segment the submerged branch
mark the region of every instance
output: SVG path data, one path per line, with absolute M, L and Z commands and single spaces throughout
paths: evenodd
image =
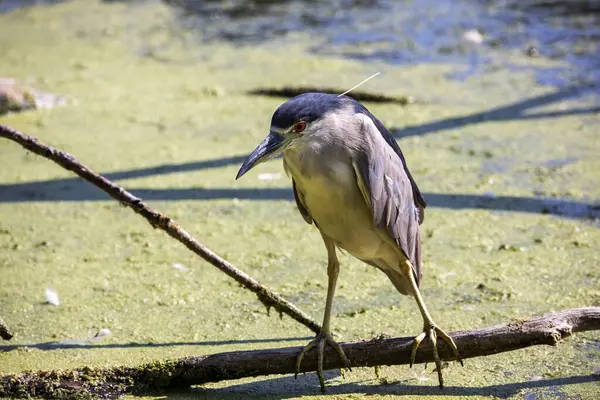
M 35 138 L 20 132 L 12 128 L 0 124 L 0 136 L 18 143 L 25 148 L 56 163 L 66 169 L 73 172 L 85 180 L 101 189 L 112 197 L 142 216 L 155 228 L 159 228 L 184 245 L 189 249 L 257 295 L 260 301 L 266 306 L 268 310 L 272 307 L 281 314 L 286 314 L 307 327 L 317 334 L 320 330 L 320 325 L 292 304 L 276 293 L 270 290 L 232 264 L 222 258 L 194 238 L 169 217 L 152 209 L 139 198 L 133 195 L 120 186 L 93 171 L 78 161 L 72 155 L 41 143 Z
M 290 98 L 308 92 L 320 92 L 334 94 L 344 93 L 347 89 L 320 87 L 280 87 L 276 88 L 260 88 L 249 91 L 249 94 L 276 97 Z M 388 96 L 379 94 L 375 94 L 357 90 L 353 90 L 345 95 L 358 101 L 363 102 L 388 103 L 398 104 L 403 106 L 414 103 L 415 99 L 410 96 Z
M 0 318 L 0 337 L 5 340 L 9 340 L 12 339 L 13 335 L 12 333 L 6 325 L 3 320 L 1 316 Z
M 117 367 L 105 369 L 86 368 L 72 371 L 28 372 L 13 376 L 0 377 L 0 396 L 15 397 L 40 396 L 49 398 L 87 395 L 104 398 L 113 398 L 126 393 L 150 392 L 170 388 L 181 388 L 210 382 L 273 374 L 289 374 L 295 372 L 295 361 L 301 347 L 232 352 L 186 358 L 143 365 L 139 367 Z M 556 345 L 574 333 L 600 329 L 600 306 L 566 310 L 527 320 L 469 331 L 459 331 L 451 334 L 463 358 L 480 357 L 524 348 L 535 345 Z M 353 367 L 409 364 L 413 338 L 391 338 L 341 344 Z M 325 348 L 324 369 L 341 369 L 342 364 L 334 350 Z M 429 341 L 422 343 L 416 359 L 416 363 L 433 362 L 433 357 Z M 317 363 L 316 350 L 312 350 L 304 357 L 301 372 L 315 371 Z M 440 356 L 446 360 L 453 360 L 453 353 L 444 342 L 440 341 L 438 345 Z

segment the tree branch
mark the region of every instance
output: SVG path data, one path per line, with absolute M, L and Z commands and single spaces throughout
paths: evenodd
M 194 238 L 169 217 L 152 209 L 139 198 L 133 195 L 120 186 L 93 171 L 78 161 L 72 155 L 41 143 L 35 138 L 4 125 L 0 124 L 0 136 L 16 142 L 30 151 L 53 161 L 64 168 L 73 172 L 85 180 L 96 186 L 124 205 L 129 207 L 135 212 L 143 217 L 155 228 L 161 229 L 192 251 L 239 283 L 244 287 L 257 295 L 259 300 L 266 306 L 268 310 L 272 307 L 281 314 L 285 313 L 317 334 L 320 330 L 320 325 L 292 304 L 219 256 Z
M 202 356 L 181 358 L 177 360 L 147 364 L 137 367 L 117 367 L 106 369 L 85 368 L 72 371 L 27 372 L 14 376 L 0 377 L 0 396 L 13 397 L 40 396 L 48 398 L 88 395 L 94 397 L 113 398 L 126 393 L 150 392 L 167 388 L 179 388 L 211 382 L 273 374 L 289 374 L 295 372 L 295 361 L 301 347 L 231 352 Z M 527 320 L 469 331 L 459 331 L 451 334 L 463 358 L 472 358 L 520 349 L 535 345 L 556 345 L 574 333 L 600 329 L 600 306 L 566 310 Z M 413 338 L 401 338 L 383 339 L 341 344 L 353 367 L 409 364 Z M 326 347 L 324 362 L 324 369 L 341 369 L 342 364 L 334 350 Z M 416 363 L 433 362 L 431 345 L 428 341 L 422 343 L 416 359 Z M 315 371 L 317 363 L 316 350 L 311 350 L 306 356 L 302 364 L 302 372 Z M 453 353 L 443 341 L 438 341 L 440 357 L 447 360 L 453 360 Z
M 0 318 L 0 337 L 5 340 L 9 340 L 12 339 L 13 335 L 12 333 L 6 325 L 3 320 L 1 316 Z

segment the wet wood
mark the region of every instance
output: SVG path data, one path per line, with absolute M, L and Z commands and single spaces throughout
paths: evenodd
M 0 396 L 23 396 L 34 395 L 52 398 L 55 391 L 64 397 L 70 394 L 80 396 L 84 394 L 96 397 L 114 397 L 127 393 L 146 393 L 164 389 L 181 388 L 211 382 L 274 374 L 291 374 L 295 372 L 295 361 L 302 347 L 289 347 L 272 349 L 229 352 L 148 364 L 137 367 L 118 367 L 102 369 L 87 368 L 71 371 L 29 372 L 0 378 Z M 548 345 L 555 346 L 575 333 L 600 329 L 600 306 L 567 310 L 502 325 L 450 333 L 464 359 L 480 357 L 524 348 L 537 345 Z M 413 338 L 389 338 L 341 344 L 353 367 L 409 364 Z M 337 369 L 341 367 L 341 361 L 333 349 L 326 348 L 324 364 L 325 369 Z M 430 343 L 424 341 L 417 355 L 416 363 L 433 362 Z M 311 350 L 306 356 L 302 364 L 302 372 L 316 371 L 317 351 Z M 442 359 L 453 360 L 453 354 L 443 341 L 439 341 L 438 346 Z

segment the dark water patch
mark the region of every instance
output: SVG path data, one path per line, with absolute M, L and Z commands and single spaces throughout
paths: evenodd
M 557 0 L 518 1 L 514 0 L 404 0 L 400 1 L 384 0 L 234 0 L 230 1 L 206 0 L 162 0 L 173 9 L 176 28 L 197 34 L 200 41 L 226 41 L 241 45 L 254 44 L 288 37 L 289 33 L 300 32 L 309 33 L 314 44 L 311 50 L 317 54 L 336 55 L 363 60 L 375 60 L 395 64 L 448 63 L 458 66 L 449 76 L 456 79 L 465 79 L 474 75 L 483 75 L 502 69 L 529 69 L 535 71 L 539 82 L 560 87 L 576 84 L 600 85 L 600 59 L 598 52 L 600 41 L 600 0 L 576 0 L 565 3 Z M 0 12 L 43 4 L 51 4 L 61 0 L 0 0 Z M 569 65 L 549 67 L 540 67 L 526 61 L 533 57 L 565 61 Z M 107 3 L 118 2 L 143 3 L 150 0 L 103 0 Z M 515 51 L 520 55 L 515 63 Z
M 316 43 L 311 50 L 321 54 L 335 54 L 362 60 L 379 60 L 395 64 L 416 64 L 430 62 L 454 63 L 463 66 L 449 76 L 460 79 L 502 68 L 521 67 L 507 62 L 509 52 L 519 50 L 524 57 L 540 57 L 568 61 L 572 67 L 538 68 L 530 66 L 526 68 L 535 69 L 541 82 L 558 86 L 577 83 L 600 83 L 600 61 L 596 55 L 600 39 L 600 1 L 575 1 L 567 6 L 557 1 L 521 1 L 423 0 L 419 1 L 335 0 L 310 2 L 301 0 L 283 1 L 212 1 L 166 0 L 176 11 L 182 26 L 200 31 L 204 40 L 227 40 L 240 44 L 253 43 L 283 37 L 291 32 L 302 31 L 312 33 Z
M 65 0 L 0 0 L 0 13 L 9 12 L 19 8 L 36 6 L 53 4 L 62 2 Z
M 600 205 L 580 202 L 575 200 L 493 195 L 429 193 L 424 193 L 429 206 L 453 209 L 478 209 L 547 214 L 551 214 L 578 219 L 600 219 Z M 108 195 L 94 186 L 77 178 L 53 180 L 0 185 L 0 203 L 46 202 L 65 201 L 105 201 L 111 199 Z M 292 188 L 213 188 L 191 187 L 189 188 L 168 188 L 164 189 L 142 188 L 128 188 L 133 194 L 147 201 L 174 201 L 197 200 L 240 199 L 259 201 L 272 200 L 293 200 Z

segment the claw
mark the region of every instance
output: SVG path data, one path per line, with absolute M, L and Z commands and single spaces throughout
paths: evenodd
M 437 337 L 439 336 L 452 350 L 456 359 L 464 366 L 463 360 L 459 353 L 456 345 L 451 337 L 433 324 L 425 327 L 423 332 L 414 338 L 412 350 L 411 352 L 410 367 L 413 365 L 419 347 L 425 337 L 429 338 L 432 345 L 434 359 L 440 388 L 443 388 L 442 361 L 439 356 L 437 345 Z
M 410 368 L 412 368 L 417 352 L 418 349 L 421 343 L 426 336 L 426 331 L 424 331 L 413 339 L 413 346 L 411 354 L 410 364 Z
M 315 343 L 317 339 L 315 339 L 306 345 L 298 356 L 296 362 L 296 368 L 295 379 L 297 379 L 297 376 L 300 371 L 300 368 L 301 362 L 307 352 L 316 346 L 316 343 Z
M 322 392 L 325 392 L 325 380 L 323 374 L 324 346 L 327 342 L 333 349 L 335 349 L 343 363 L 345 368 L 351 370 L 349 362 L 340 345 L 334 341 L 331 334 L 320 333 L 317 337 L 307 344 L 302 350 L 298 356 L 296 362 L 296 371 L 295 375 L 296 379 L 300 369 L 301 363 L 307 352 L 316 347 L 318 354 L 317 372 Z
M 443 383 L 442 364 L 439 355 L 437 347 L 437 337 L 435 328 L 431 328 L 428 335 L 432 346 L 434 358 L 435 363 L 438 376 L 438 380 L 440 388 L 443 388 Z
M 459 353 L 456 345 L 452 338 L 443 331 L 439 329 L 438 330 L 438 334 L 439 336 L 452 350 L 456 359 L 460 362 L 461 366 L 465 367 L 464 366 L 464 363 L 462 358 Z

